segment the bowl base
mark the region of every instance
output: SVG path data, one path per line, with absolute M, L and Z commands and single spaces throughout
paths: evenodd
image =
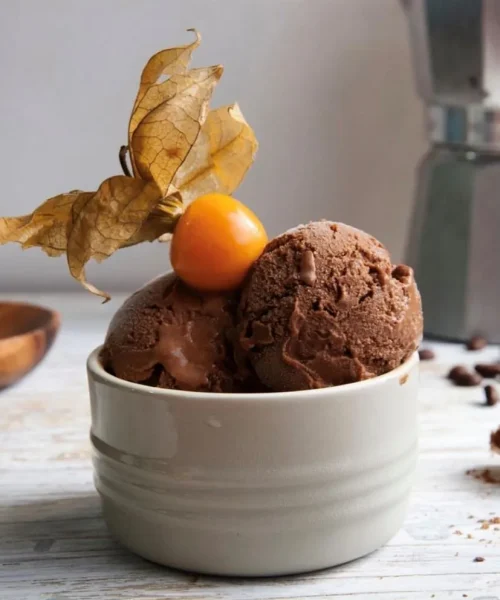
M 110 531 L 119 542 L 133 552 L 155 563 L 184 571 L 221 576 L 261 577 L 290 575 L 330 568 L 364 556 L 378 549 L 391 539 L 401 527 L 407 511 L 408 496 L 376 513 L 344 525 L 340 524 L 328 531 L 319 529 L 313 530 L 306 527 L 283 531 L 260 531 L 252 535 L 243 535 L 237 531 L 201 530 L 185 526 L 187 521 L 171 519 L 166 516 L 162 525 L 108 497 L 101 495 L 104 518 Z

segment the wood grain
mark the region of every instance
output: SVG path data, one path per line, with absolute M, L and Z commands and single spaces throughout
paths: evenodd
M 89 351 L 102 341 L 109 319 L 122 297 L 104 306 L 90 296 L 70 295 L 21 298 L 42 303 L 62 312 L 63 325 L 59 337 L 43 365 L 17 385 L 0 394 L 0 600 L 56 600 L 216 599 L 247 600 L 343 598 L 351 600 L 396 600 L 463 599 L 500 600 L 500 524 L 482 530 L 482 520 L 500 514 L 500 458 L 489 453 L 489 432 L 500 424 L 500 407 L 485 407 L 482 388 L 455 388 L 443 377 L 453 364 L 495 361 L 500 355 L 495 347 L 471 354 L 457 346 L 434 344 L 438 359 L 422 363 L 421 390 L 421 438 L 418 474 L 409 515 L 403 528 L 386 547 L 363 559 L 327 571 L 288 578 L 240 580 L 205 577 L 168 570 L 138 558 L 116 544 L 107 533 L 93 485 L 88 441 L 89 413 L 84 363 Z M 488 484 L 466 474 L 467 470 L 489 468 L 499 484 Z M 484 557 L 484 562 L 473 562 L 476 556 Z

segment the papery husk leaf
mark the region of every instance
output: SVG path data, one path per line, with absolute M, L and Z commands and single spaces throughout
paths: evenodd
M 110 296 L 87 282 L 85 276 L 85 266 L 91 258 L 99 262 L 111 256 L 116 250 L 129 244 L 129 240 L 135 236 L 160 199 L 160 193 L 155 183 L 124 176 L 114 176 L 104 181 L 96 192 L 90 198 L 81 196 L 76 199 L 71 210 L 71 219 L 68 227 L 67 260 L 70 272 L 86 289 L 108 300 Z
M 253 161 L 257 148 L 256 138 L 236 104 L 209 112 L 209 102 L 223 71 L 221 66 L 188 70 L 192 52 L 199 46 L 200 37 L 195 30 L 196 38 L 191 44 L 161 51 L 151 58 L 144 69 L 129 125 L 129 140 L 128 149 L 134 177 L 116 176 L 105 180 L 96 192 L 75 191 L 53 197 L 46 201 L 31 214 L 18 217 L 0 218 L 0 244 L 16 242 L 27 248 L 38 246 L 51 257 L 66 253 L 70 274 L 88 290 L 108 300 L 110 296 L 86 281 L 85 268 L 90 259 L 102 261 L 121 248 L 148 241 L 170 239 L 176 224 L 186 205 L 198 196 L 210 192 L 230 194 L 236 189 Z
M 79 198 L 85 200 L 90 199 L 95 192 L 83 192 L 75 191 L 50 198 L 37 208 L 32 214 L 19 217 L 0 218 L 0 245 L 10 242 L 16 242 L 22 245 L 23 249 L 34 247 L 39 247 L 52 258 L 65 253 L 67 248 L 67 230 L 73 204 Z
M 258 143 L 253 131 L 246 121 L 238 105 L 234 104 L 210 111 L 203 125 L 199 136 L 183 164 L 179 168 L 172 182 L 173 188 L 180 193 L 185 206 L 196 198 L 206 193 L 217 192 L 225 194 L 232 194 L 238 187 L 254 160 L 258 147 Z
M 167 75 L 182 74 L 186 72 L 190 63 L 193 51 L 200 45 L 201 37 L 199 33 L 194 29 L 188 29 L 188 31 L 194 32 L 196 37 L 195 41 L 190 44 L 163 50 L 158 52 L 149 59 L 142 72 L 138 93 L 135 100 L 129 126 L 131 135 L 144 115 L 141 116 L 136 114 L 141 105 L 146 94 L 149 90 L 151 96 L 157 95 L 160 99 L 162 96 L 161 89 L 163 84 L 157 82 L 160 78 Z M 160 100 L 156 106 L 162 103 L 165 100 Z M 151 98 L 144 104 L 150 104 Z
M 183 212 L 182 202 L 175 195 L 162 201 L 162 205 L 156 208 L 160 200 L 160 193 L 155 183 L 118 175 L 106 180 L 95 193 L 77 191 L 59 195 L 46 201 L 31 214 L 19 217 L 0 218 L 0 245 L 11 242 L 17 242 L 24 248 L 38 247 L 51 257 L 66 253 L 71 274 L 89 291 L 108 300 L 109 295 L 87 282 L 85 276 L 85 265 L 92 258 L 99 262 L 110 256 L 118 249 L 147 241 L 152 241 L 173 231 L 177 220 Z
M 174 75 L 163 84 L 168 92 L 163 102 L 157 105 L 157 97 L 150 106 L 146 104 L 147 94 L 140 106 L 148 111 L 134 130 L 129 140 L 129 149 L 134 175 L 143 179 L 155 181 L 164 197 L 177 170 L 184 161 L 196 140 L 208 113 L 208 105 L 214 89 L 222 74 L 223 70 L 220 65 L 207 68 L 193 69 L 181 75 Z

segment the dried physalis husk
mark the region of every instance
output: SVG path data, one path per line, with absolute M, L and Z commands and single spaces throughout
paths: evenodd
M 187 204 L 200 195 L 215 191 L 226 194 L 230 194 L 238 187 L 254 160 L 258 144 L 252 129 L 245 120 L 238 105 L 234 104 L 210 111 L 199 136 L 183 164 L 179 168 L 172 182 L 173 187 L 180 192 L 183 202 Z
M 50 256 L 58 256 L 67 252 L 67 230 L 71 217 L 71 212 L 73 204 L 77 198 L 90 199 L 95 193 L 87 192 L 75 191 L 59 195 L 49 199 L 41 205 L 31 214 L 19 217 L 0 218 L 0 244 L 15 242 L 22 244 L 23 248 L 39 247 Z
M 252 129 L 246 121 L 237 104 L 233 104 L 210 111 L 197 139 L 183 164 L 179 168 L 168 190 L 169 194 L 157 207 L 153 216 L 145 223 L 144 234 L 152 232 L 151 239 L 158 239 L 163 242 L 170 241 L 171 233 L 157 235 L 161 229 L 160 225 L 161 211 L 166 209 L 169 215 L 175 208 L 176 202 L 181 201 L 181 207 L 184 207 L 201 195 L 215 191 L 224 194 L 232 194 L 238 187 L 254 160 L 259 145 Z
M 96 192 L 75 191 L 50 198 L 31 214 L 20 217 L 0 218 L 0 244 L 19 242 L 24 248 L 39 247 L 51 257 L 66 253 L 70 274 L 87 289 L 107 300 L 110 296 L 86 281 L 85 266 L 90 259 L 102 261 L 121 248 L 148 241 L 163 240 L 173 232 L 177 220 L 188 203 L 201 194 L 209 192 L 233 193 L 253 161 L 257 148 L 256 138 L 236 104 L 209 112 L 209 102 L 223 71 L 222 66 L 188 69 L 192 54 L 200 43 L 200 35 L 195 31 L 196 38 L 191 44 L 164 50 L 154 55 L 145 66 L 129 123 L 128 148 L 133 176 L 115 176 L 105 180 Z
M 83 195 L 76 198 L 73 204 L 67 232 L 67 261 L 72 276 L 91 292 L 109 299 L 108 295 L 87 282 L 85 278 L 85 265 L 92 258 L 100 262 L 112 255 L 115 251 L 124 246 L 138 231 L 158 202 L 159 195 L 156 183 L 121 175 L 112 177 L 104 181 L 96 192 L 89 198 Z
M 147 111 L 141 120 L 129 135 L 129 149 L 134 175 L 142 179 L 154 181 L 157 185 L 162 196 L 166 195 L 175 173 L 184 161 L 197 139 L 208 112 L 208 104 L 215 86 L 222 74 L 222 66 L 200 69 L 193 69 L 181 75 L 174 75 L 162 84 L 156 85 L 151 98 L 148 91 L 136 110 Z M 152 100 L 149 105 L 145 100 Z

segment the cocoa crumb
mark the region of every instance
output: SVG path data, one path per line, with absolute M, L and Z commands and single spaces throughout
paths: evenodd
M 500 524 L 500 517 L 496 516 L 488 519 L 481 519 L 477 521 L 481 526 L 480 529 L 486 530 L 490 528 L 491 526 Z M 500 530 L 500 527 L 494 527 L 494 530 Z
M 472 469 L 466 470 L 466 474 L 473 477 L 477 480 L 487 483 L 492 484 L 496 484 L 500 483 L 500 480 L 494 478 L 490 470 L 491 469 L 484 469 L 480 470 Z M 477 522 L 483 522 L 481 519 Z
M 485 469 L 482 474 L 482 478 L 484 482 L 489 483 L 498 483 L 498 481 L 491 475 L 491 471 L 489 469 Z
M 492 472 L 488 469 L 485 469 L 483 473 L 483 481 L 486 483 L 498 483 L 498 479 L 495 479 L 491 473 Z

